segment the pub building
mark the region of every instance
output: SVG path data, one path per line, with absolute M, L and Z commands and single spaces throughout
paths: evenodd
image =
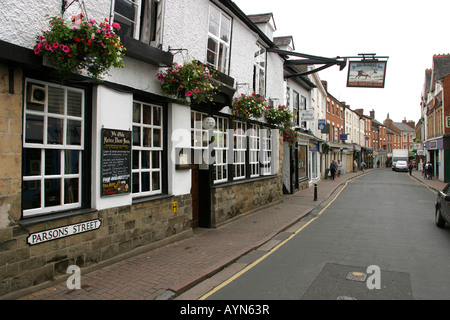
M 125 48 L 124 68 L 111 68 L 102 81 L 97 81 L 84 72 L 71 74 L 63 81 L 50 63 L 34 52 L 37 37 L 48 24 L 46 14 L 67 19 L 80 13 L 78 3 L 69 4 L 55 0 L 26 1 L 21 16 L 9 10 L 1 10 L 0 20 L 9 33 L 0 35 L 0 131 L 0 202 L 0 296 L 17 297 L 29 290 L 44 287 L 67 277 L 67 267 L 77 265 L 84 272 L 118 261 L 129 255 L 147 251 L 190 236 L 195 227 L 216 227 L 230 219 L 280 201 L 282 193 L 282 134 L 259 117 L 239 121 L 229 112 L 233 99 L 241 94 L 256 94 L 272 101 L 285 100 L 283 69 L 285 56 L 266 50 L 275 46 L 272 40 L 274 25 L 270 20 L 264 29 L 258 27 L 231 1 L 196 1 L 197 5 L 179 6 L 176 0 L 138 1 L 131 8 L 126 0 L 85 1 L 85 15 L 99 20 L 105 18 L 122 24 L 118 33 Z M 162 93 L 157 75 L 175 62 L 182 64 L 193 56 L 213 70 L 218 89 L 211 102 L 185 105 Z M 15 0 L 6 0 L 2 8 L 15 7 Z M 179 17 L 196 17 L 197 24 L 193 24 Z

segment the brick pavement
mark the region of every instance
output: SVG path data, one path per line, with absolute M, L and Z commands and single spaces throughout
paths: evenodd
M 328 200 L 333 192 L 346 181 L 362 174 L 362 172 L 355 173 L 351 172 L 333 180 L 322 180 L 318 182 L 318 200 L 314 201 L 314 186 L 299 191 L 292 195 L 284 195 L 282 203 L 250 213 L 214 229 L 196 228 L 192 237 L 144 253 L 97 270 L 84 274 L 82 269 L 81 290 L 68 290 L 65 281 L 19 298 L 21 300 L 151 300 L 164 297 L 169 293 L 178 295 L 202 281 L 214 275 L 246 254 L 259 247 L 270 242 L 276 235 L 292 226 L 311 211 L 315 207 Z M 438 181 L 428 180 L 424 183 L 438 185 Z M 414 175 L 417 180 L 421 180 L 421 174 Z M 446 184 L 441 182 L 438 187 Z

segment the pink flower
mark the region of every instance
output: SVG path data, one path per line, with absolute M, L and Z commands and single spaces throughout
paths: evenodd
M 192 94 L 191 90 L 190 92 L 189 90 L 186 94 L 186 96 L 191 96 Z
M 200 90 L 196 88 L 195 90 L 194 88 L 194 93 L 199 93 L 200 91 Z
M 59 44 L 60 43 L 56 42 L 54 44 L 53 42 L 53 47 L 54 49 L 58 48 Z
M 67 53 L 71 50 L 70 49 L 68 46 L 64 45 L 60 45 L 61 50 Z
M 115 22 L 113 22 L 112 25 L 113 28 L 120 29 L 121 27 L 119 23 Z

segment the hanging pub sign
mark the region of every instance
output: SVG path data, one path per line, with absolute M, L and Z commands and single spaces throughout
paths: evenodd
M 387 61 L 366 61 L 349 61 L 348 70 L 347 87 L 357 87 L 380 88 L 384 88 L 385 80 L 386 67 Z
M 130 193 L 131 179 L 131 131 L 118 130 L 112 129 L 102 129 L 101 137 L 102 141 L 101 145 L 102 149 L 101 160 L 101 196 L 107 196 L 126 193 Z
M 309 109 L 305 110 L 301 110 L 300 113 L 300 121 L 313 121 L 315 117 L 314 110 L 312 109 Z

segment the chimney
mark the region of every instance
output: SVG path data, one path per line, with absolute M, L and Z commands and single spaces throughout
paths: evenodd
M 406 124 L 412 128 L 415 129 L 415 122 L 412 120 L 408 120 Z
M 407 121 L 405 116 L 404 119 L 403 118 L 402 123 L 407 124 Z
M 370 112 L 370 116 L 374 121 L 375 119 L 375 112 L 373 108 Z
M 354 112 L 356 112 L 358 115 L 362 116 L 363 114 L 363 109 L 355 109 Z

